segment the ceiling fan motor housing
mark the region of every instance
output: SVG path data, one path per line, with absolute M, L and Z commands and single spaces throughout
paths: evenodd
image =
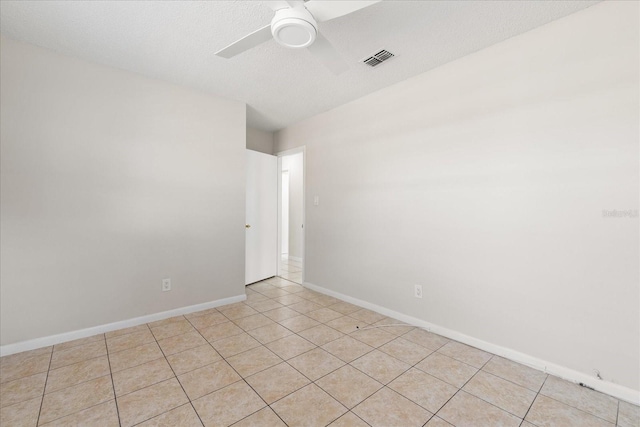
M 271 31 L 274 39 L 281 45 L 291 48 L 304 48 L 309 46 L 315 41 L 317 34 L 317 24 L 311 13 L 303 7 L 287 8 L 276 11 L 271 23 Z

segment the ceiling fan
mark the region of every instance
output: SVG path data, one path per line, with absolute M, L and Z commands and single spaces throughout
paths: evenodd
M 216 55 L 225 58 L 230 58 L 252 48 L 273 38 L 281 45 L 288 48 L 306 48 L 328 68 L 337 75 L 349 68 L 348 66 L 329 41 L 319 32 L 317 23 L 337 18 L 367 7 L 380 1 L 376 0 L 371 1 L 361 0 L 352 1 L 348 0 L 279 0 L 281 1 L 264 1 L 275 13 L 270 24 L 255 31 L 217 52 Z

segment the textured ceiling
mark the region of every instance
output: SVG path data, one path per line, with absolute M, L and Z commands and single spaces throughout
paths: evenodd
M 247 103 L 247 126 L 270 131 L 282 128 L 458 58 L 592 5 L 598 1 L 507 1 L 399 1 L 387 0 L 338 19 L 319 24 L 319 29 L 349 63 L 351 69 L 338 76 L 333 75 L 306 50 L 289 50 L 281 47 L 272 40 L 231 59 L 216 58 L 214 52 L 252 31 L 269 23 L 273 12 L 259 1 L 2 1 L 0 5 L 0 29 L 5 36 L 48 48 L 69 55 L 199 89 L 217 95 Z M 394 52 L 398 57 L 374 69 L 358 62 L 381 48 Z

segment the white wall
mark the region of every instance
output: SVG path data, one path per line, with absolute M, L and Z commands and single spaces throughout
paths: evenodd
M 247 127 L 246 132 L 246 148 L 251 150 L 256 151 L 262 152 L 268 154 L 274 154 L 273 150 L 274 146 L 274 136 L 273 132 L 269 132 Z
M 306 146 L 306 281 L 437 325 L 590 375 L 595 367 L 606 380 L 636 390 L 640 388 L 639 218 L 603 218 L 602 209 L 639 209 L 639 56 L 638 3 L 608 1 L 592 7 L 297 124 L 276 133 L 276 151 L 288 150 L 303 141 Z M 414 284 L 424 285 L 424 299 L 412 297 Z M 313 195 L 320 195 L 320 206 L 312 206 Z
M 2 345 L 62 333 L 243 294 L 244 290 L 244 219 L 245 105 L 72 58 L 3 38 L 1 42 L 1 329 Z M 172 278 L 173 291 L 161 293 L 161 278 Z

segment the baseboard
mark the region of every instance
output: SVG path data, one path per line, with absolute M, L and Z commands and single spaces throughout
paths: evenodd
M 507 348 L 466 335 L 454 330 L 448 329 L 402 313 L 362 300 L 336 292 L 308 282 L 303 282 L 304 286 L 310 289 L 342 300 L 379 313 L 384 315 L 427 330 L 443 336 L 497 355 L 516 362 L 575 383 L 581 383 L 601 392 L 636 405 L 640 405 L 640 392 L 624 386 L 610 382 L 596 379 L 589 375 Z
M 236 296 L 179 308 L 125 320 L 83 329 L 59 334 L 0 346 L 0 356 L 4 356 L 25 351 L 32 350 L 99 334 L 169 318 L 175 316 L 182 315 L 217 307 L 246 300 L 246 294 Z

